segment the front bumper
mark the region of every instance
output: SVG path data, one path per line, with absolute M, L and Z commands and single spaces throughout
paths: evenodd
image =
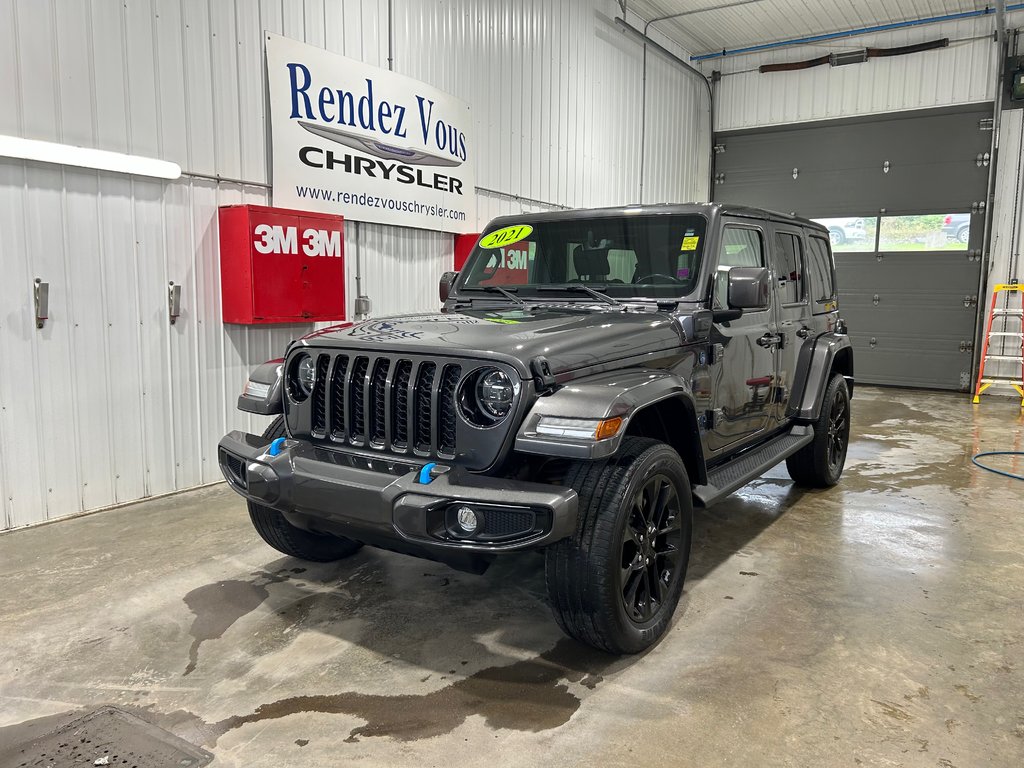
M 442 559 L 448 554 L 489 554 L 538 548 L 571 535 L 576 528 L 578 499 L 575 490 L 557 486 L 475 475 L 455 467 L 438 467 L 421 483 L 422 465 L 383 457 L 363 458 L 315 447 L 307 442 L 288 439 L 273 450 L 268 439 L 235 430 L 220 440 L 218 456 L 221 469 L 230 486 L 246 499 L 282 512 L 295 525 L 409 553 Z M 454 507 L 468 505 L 483 520 L 479 529 L 470 535 L 457 527 Z

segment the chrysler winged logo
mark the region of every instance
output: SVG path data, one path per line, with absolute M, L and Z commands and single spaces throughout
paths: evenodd
M 412 165 L 439 166 L 453 167 L 461 165 L 462 161 L 453 157 L 447 157 L 434 154 L 421 150 L 413 150 L 383 143 L 372 138 L 315 123 L 299 120 L 298 124 L 310 133 L 383 159 L 393 160 Z

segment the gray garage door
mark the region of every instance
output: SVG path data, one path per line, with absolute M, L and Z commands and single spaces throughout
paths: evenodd
M 965 390 L 970 386 L 973 341 L 975 337 L 983 212 L 979 205 L 985 198 L 991 133 L 984 124 L 992 107 L 977 104 L 968 109 L 922 112 L 719 134 L 715 142 L 723 148 L 716 157 L 715 199 L 791 212 L 821 221 L 829 227 L 836 255 L 841 311 L 849 325 L 855 349 L 857 380 L 869 383 Z

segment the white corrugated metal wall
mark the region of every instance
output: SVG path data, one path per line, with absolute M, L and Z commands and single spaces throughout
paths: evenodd
M 699 3 L 688 0 L 628 0 L 629 6 L 646 18 L 671 17 L 660 22 L 658 26 L 684 46 L 697 54 L 739 49 L 792 38 L 832 33 L 840 30 L 911 21 L 927 17 L 977 12 L 987 4 L 976 0 L 721 0 Z
M 260 429 L 263 421 L 237 412 L 233 403 L 250 367 L 281 353 L 286 343 L 309 326 L 248 328 L 221 325 L 216 208 L 230 203 L 268 203 L 262 31 L 267 29 L 386 68 L 388 52 L 388 0 L 0 0 L 0 133 L 153 156 L 178 162 L 189 175 L 170 183 L 0 159 L 0 503 L 3 527 L 14 527 L 219 480 L 214 448 L 221 434 L 232 428 Z M 575 0 L 560 3 L 394 0 L 394 69 L 453 93 L 471 104 L 477 121 L 478 183 L 479 221 L 522 210 L 635 202 L 638 198 L 641 47 L 611 23 L 619 8 L 613 0 Z M 346 222 L 347 296 L 355 297 L 354 268 L 358 250 L 363 291 L 372 296 L 375 315 L 435 308 L 437 276 L 452 264 L 452 238 L 448 234 Z M 707 169 L 699 83 L 655 55 L 648 83 L 647 200 L 703 199 Z M 31 285 L 36 276 L 50 284 L 50 319 L 42 330 L 34 328 Z M 166 318 L 167 282 L 183 285 L 183 314 L 174 326 Z
M 993 41 L 994 16 L 908 28 L 803 46 L 778 48 L 762 53 L 703 60 L 700 68 L 707 73 L 718 69 L 723 75 L 716 94 L 716 131 L 730 130 L 981 102 L 992 99 Z M 825 65 L 797 72 L 758 73 L 759 65 L 805 60 L 833 52 L 870 47 L 897 47 L 945 37 L 951 40 L 949 48 L 903 56 L 872 59 L 865 63 L 836 67 Z

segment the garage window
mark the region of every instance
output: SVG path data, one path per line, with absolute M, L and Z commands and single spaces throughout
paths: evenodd
M 827 228 L 832 246 L 834 252 L 874 252 L 875 246 L 877 223 L 877 216 L 861 217 L 818 218 L 813 220 Z
M 953 213 L 951 214 L 937 214 L 894 216 L 885 216 L 881 218 L 879 233 L 879 251 L 906 251 L 967 250 L 970 230 L 970 215 L 966 213 Z
M 776 265 L 778 270 L 777 275 L 780 300 L 784 304 L 797 304 L 804 300 L 802 246 L 799 237 L 791 233 L 776 233 Z

